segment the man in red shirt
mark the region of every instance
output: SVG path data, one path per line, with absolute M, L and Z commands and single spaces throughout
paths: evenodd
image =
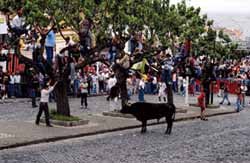
M 198 96 L 197 100 L 198 98 L 198 105 L 201 109 L 201 116 L 200 114 L 201 120 L 207 121 L 208 119 L 205 118 L 205 112 L 204 114 L 205 110 L 205 102 L 204 101 L 205 97 L 205 93 L 204 92 L 200 92 L 202 93 Z

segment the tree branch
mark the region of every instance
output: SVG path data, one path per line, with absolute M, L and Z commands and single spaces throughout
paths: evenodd
M 102 56 L 98 56 L 96 59 L 95 56 L 98 51 L 99 54 L 97 55 L 100 55 L 100 53 L 104 48 L 105 50 L 105 46 L 99 46 L 101 47 L 96 47 L 90 50 L 88 54 L 85 56 L 84 57 L 84 62 L 77 65 L 76 64 L 76 69 L 80 69 L 86 67 L 84 66 L 90 65 L 99 61 L 102 62 L 107 65 L 110 66 L 107 62 L 107 60 L 105 60 Z
M 156 53 L 152 54 L 155 50 L 154 49 L 149 51 L 143 52 L 141 55 L 139 54 L 136 55 L 140 55 L 140 56 L 132 61 L 131 62 L 130 68 L 135 64 L 142 61 L 144 57 L 145 58 L 147 58 L 145 59 L 153 57 L 159 54 Z

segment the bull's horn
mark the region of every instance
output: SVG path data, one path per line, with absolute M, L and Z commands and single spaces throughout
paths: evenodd
M 126 103 L 127 106 L 131 106 L 131 103 Z

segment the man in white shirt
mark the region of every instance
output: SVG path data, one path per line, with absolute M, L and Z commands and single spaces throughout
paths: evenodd
M 107 91 L 109 95 L 107 98 L 107 102 L 108 101 L 110 100 L 111 88 L 115 86 L 117 81 L 115 76 L 113 75 L 111 75 L 107 82 Z
M 128 40 L 125 44 L 124 52 L 130 55 L 131 53 L 131 40 Z
M 138 96 L 139 102 L 145 102 L 144 95 L 145 82 L 143 78 L 142 77 L 139 83 L 139 92 Z
M 110 75 L 112 76 L 108 79 L 108 93 L 110 91 L 113 86 L 115 86 L 115 85 L 117 81 L 114 75 Z
M 41 96 L 39 110 L 36 120 L 35 124 L 39 125 L 40 118 L 42 114 L 43 110 L 45 114 L 46 126 L 48 127 L 52 127 L 51 123 L 50 125 L 49 116 L 49 112 L 48 105 L 49 99 L 49 95 L 54 89 L 57 83 L 56 81 L 55 84 L 53 86 L 49 86 L 49 83 L 47 83 L 41 91 Z
M 98 94 L 99 92 L 99 88 L 98 77 L 96 73 L 92 75 L 93 88 L 92 92 L 95 94 Z
M 157 92 L 157 77 L 155 76 L 153 76 L 152 86 L 152 90 L 153 94 L 156 94 Z
M 10 76 L 9 87 L 9 93 L 10 97 L 14 97 L 15 93 L 15 81 L 14 74 L 13 72 Z
M 98 79 L 99 83 L 99 92 L 103 93 L 105 89 L 104 88 L 104 82 L 105 78 L 104 73 L 103 71 L 100 75 L 99 73 Z
M 24 28 L 25 20 L 22 16 L 23 16 L 23 8 L 21 7 L 20 6 L 17 10 L 17 15 L 13 18 L 11 28 L 12 26 L 12 30 L 15 31 L 13 32 L 19 36 L 21 36 L 23 34 L 28 34 L 28 30 Z
M 132 36 L 131 37 L 125 44 L 124 52 L 129 55 L 133 54 L 134 53 L 141 53 L 141 52 L 143 48 L 142 42 L 141 41 L 141 37 L 143 37 L 139 34 L 136 34 Z
M 159 102 L 161 102 L 161 98 L 162 96 L 165 103 L 166 101 L 166 90 L 167 86 L 166 86 L 165 82 L 159 82 L 159 91 L 158 96 Z
M 8 32 L 8 27 L 6 21 L 6 17 L 5 19 L 4 12 L 3 14 L 0 10 L 0 35 L 6 35 Z M 0 43 L 2 41 L 0 38 Z
M 21 76 L 18 71 L 14 76 L 15 87 L 15 91 L 16 97 L 21 97 L 22 96 L 21 93 L 22 93 L 21 90 Z

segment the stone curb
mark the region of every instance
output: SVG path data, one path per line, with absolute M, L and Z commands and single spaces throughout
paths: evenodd
M 66 127 L 72 127 L 86 125 L 89 123 L 89 120 L 85 120 L 73 121 L 62 121 L 58 120 L 50 119 L 50 123 L 53 125 L 61 126 Z M 45 119 L 41 119 L 40 122 L 45 124 Z
M 33 101 L 30 99 L 22 100 L 16 99 L 18 100 L 12 99 L 6 99 L 8 100 L 0 101 L 0 104 L 4 104 L 13 103 L 30 103 Z M 36 102 L 39 102 L 40 99 L 38 98 L 37 97 Z
M 94 135 L 107 133 L 112 132 L 125 130 L 138 128 L 142 126 L 140 125 L 130 125 L 132 126 L 121 127 L 110 129 L 101 130 L 92 132 L 77 134 L 75 135 L 59 136 L 51 138 L 47 138 L 31 141 L 24 142 L 20 143 L 12 144 L 14 145 L 1 146 L 0 149 L 1 150 L 15 148 L 19 147 L 32 145 L 37 144 L 45 143 L 54 142 L 67 139 L 77 138 Z M 175 119 L 175 123 L 176 122 L 184 121 L 193 120 L 201 117 L 198 115 L 194 115 L 192 116 L 186 117 L 182 117 Z M 229 112 L 213 113 L 212 113 L 206 116 L 209 117 L 223 115 L 236 113 L 238 112 L 232 111 L 227 111 Z M 156 123 L 158 122 L 149 123 L 148 126 L 152 126 L 166 123 L 162 121 L 163 122 Z
M 118 112 L 112 111 L 108 112 L 103 112 L 102 114 L 105 116 L 117 117 L 128 118 L 135 118 L 133 115 L 129 114 L 123 114 Z
M 19 98 L 21 99 L 17 98 L 9 98 L 5 100 L 0 100 L 0 104 L 4 104 L 15 103 L 30 103 L 33 101 L 29 98 Z M 94 97 L 102 96 L 106 96 L 109 95 L 104 93 L 102 94 L 98 94 L 88 95 L 89 98 Z M 40 97 L 36 97 L 36 101 L 38 102 L 40 101 Z M 81 98 L 79 97 L 74 97 L 73 98 Z M 70 97 L 69 98 L 69 99 L 72 98 L 73 97 Z
M 192 116 L 186 117 L 182 117 L 175 120 L 177 122 L 182 121 L 186 121 L 190 120 L 199 119 L 200 117 L 200 115 L 194 115 Z M 229 111 L 227 112 L 213 113 L 212 113 L 208 115 L 206 115 L 206 117 L 210 117 L 222 115 L 233 114 L 238 112 L 234 111 Z
M 220 105 L 216 105 L 212 104 L 214 105 L 209 105 L 208 104 L 207 109 L 216 109 L 220 108 Z M 194 103 L 190 103 L 189 106 L 195 107 L 199 107 L 198 104 Z
M 116 117 L 129 118 L 135 118 L 133 115 L 129 114 L 125 114 L 115 111 L 111 111 L 109 112 L 103 112 L 103 115 L 106 116 Z M 187 109 L 177 108 L 176 111 L 176 113 L 187 113 Z

